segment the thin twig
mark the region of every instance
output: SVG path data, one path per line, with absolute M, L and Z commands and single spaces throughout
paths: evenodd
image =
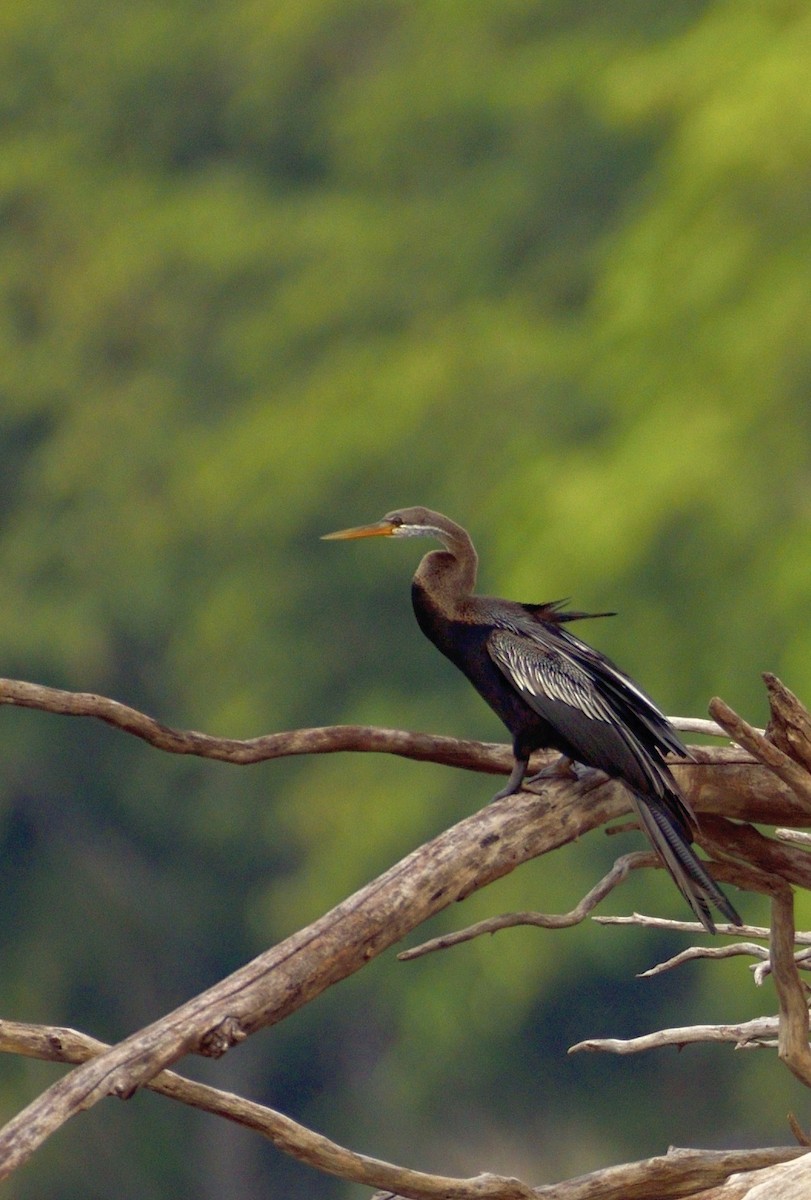
M 637 974 L 637 978 L 647 978 L 655 976 L 677 967 L 686 962 L 701 959 L 722 959 L 738 956 L 748 956 L 768 960 L 769 952 L 766 948 L 753 943 L 742 942 L 726 946 L 715 946 L 711 947 L 699 946 L 691 947 L 662 962 L 644 971 Z
M 712 1042 L 734 1043 L 737 1048 L 773 1044 L 779 1032 L 779 1021 L 777 1017 L 765 1017 L 735 1025 L 729 1024 L 680 1027 L 662 1030 L 629 1039 L 589 1039 L 572 1046 L 567 1053 L 602 1051 L 623 1055 L 636 1053 L 668 1046 L 682 1047 L 689 1044 Z
M 443 935 L 398 954 L 399 961 L 407 961 L 466 942 L 484 934 L 492 934 L 502 929 L 528 925 L 549 929 L 567 928 L 582 922 L 598 903 L 627 877 L 632 869 L 655 867 L 660 865 L 658 858 L 653 852 L 639 851 L 619 857 L 611 869 L 570 912 L 563 914 L 544 914 L 536 912 L 518 912 L 504 914 L 483 920 L 462 930 Z
M 700 934 L 706 932 L 700 923 L 692 921 L 675 920 L 650 916 L 636 912 L 627 916 L 595 916 L 591 919 L 600 924 L 609 925 L 630 925 Z M 748 937 L 769 940 L 771 930 L 767 927 L 743 925 L 716 924 L 716 932 L 720 935 L 725 935 L 739 937 L 743 934 Z M 806 934 L 797 934 L 797 941 L 811 944 L 811 933 Z

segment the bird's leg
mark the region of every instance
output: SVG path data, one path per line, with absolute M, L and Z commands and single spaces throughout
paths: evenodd
M 516 793 L 521 790 L 521 786 L 527 770 L 528 762 L 528 757 L 521 758 L 516 755 L 514 765 L 509 778 L 504 788 L 503 788 L 493 796 L 492 801 L 499 800 Z

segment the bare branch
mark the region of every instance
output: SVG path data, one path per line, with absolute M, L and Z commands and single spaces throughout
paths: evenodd
M 697 921 L 676 920 L 655 917 L 635 912 L 628 916 L 596 916 L 592 918 L 595 922 L 605 925 L 631 925 L 670 930 L 680 932 L 700 934 L 707 932 Z M 750 937 L 769 940 L 771 930 L 767 927 L 743 925 L 739 926 L 727 923 L 716 925 L 716 934 L 739 937 L 743 934 Z M 807 934 L 797 934 L 797 940 L 811 944 L 811 933 Z
M 784 881 L 806 888 L 811 888 L 811 855 L 789 844 L 781 844 L 765 836 L 750 823 L 733 823 L 714 815 L 707 815 L 702 818 L 699 836 L 702 845 L 716 858 L 720 860 L 714 870 L 719 878 L 738 882 L 740 886 L 769 895 L 780 889 Z
M 759 1180 L 762 1173 L 796 1165 L 802 1169 L 808 1157 L 800 1145 L 756 1150 L 712 1151 L 672 1148 L 665 1154 L 645 1161 L 615 1166 L 560 1183 L 537 1187 L 531 1192 L 534 1200 L 599 1200 L 654 1200 L 671 1200 L 693 1197 L 697 1200 L 746 1200 L 741 1192 L 718 1194 L 715 1189 L 730 1180 L 745 1182 L 750 1176 Z M 370 1200 L 397 1200 L 398 1192 L 376 1192 Z M 804 1192 L 790 1193 L 797 1200 Z
M 807 992 L 801 981 L 794 947 L 796 938 L 793 919 L 793 896 L 789 887 L 776 878 L 771 880 L 772 902 L 772 920 L 768 963 L 757 966 L 759 983 L 768 969 L 773 973 L 780 1006 L 779 1018 L 760 1019 L 741 1025 L 696 1026 L 664 1030 L 632 1039 L 591 1039 L 571 1047 L 570 1053 L 583 1050 L 628 1054 L 669 1045 L 682 1046 L 693 1042 L 734 1041 L 738 1047 L 757 1045 L 777 1045 L 780 1058 L 806 1086 L 811 1086 L 811 1051 L 809 1047 L 809 1013 Z M 677 965 L 690 957 L 725 957 L 731 954 L 747 953 L 762 958 L 763 950 L 758 945 L 739 945 L 710 950 L 695 947 L 643 974 L 650 975 Z M 634 923 L 662 925 L 655 919 L 634 917 Z M 758 929 L 754 936 L 763 936 Z M 800 959 L 808 954 L 803 950 Z
M 73 692 L 22 681 L 0 678 L 0 704 L 32 708 L 60 715 L 92 717 L 139 738 L 158 749 L 173 754 L 192 755 L 242 765 L 252 764 L 282 757 L 347 751 L 388 753 L 420 761 L 426 761 L 493 774 L 509 774 L 513 760 L 509 747 L 501 744 L 459 740 L 450 737 L 359 725 L 318 727 L 275 733 L 243 740 L 215 736 L 195 731 L 174 729 L 133 708 L 112 699 L 91 693 Z
M 711 947 L 699 946 L 691 947 L 643 972 L 637 973 L 637 978 L 649 978 L 675 968 L 688 961 L 693 961 L 699 959 L 721 959 L 738 956 L 747 956 L 754 957 L 768 961 L 769 953 L 767 949 L 754 943 L 742 942 L 727 946 L 715 946 Z
M 770 673 L 764 673 L 763 678 L 768 692 L 771 712 L 771 718 L 767 734 L 776 746 L 811 771 L 811 715 L 798 699 L 777 677 Z
M 767 977 L 772 974 L 772 967 L 771 956 L 769 956 L 761 963 L 750 966 L 756 984 L 760 987 Z M 794 961 L 798 970 L 806 971 L 811 970 L 811 950 L 805 949 L 794 953 Z
M 811 815 L 807 806 L 800 801 L 791 787 L 760 762 L 736 747 L 690 745 L 691 763 L 671 763 L 671 767 L 696 814 L 719 813 L 727 818 L 802 828 L 811 825 Z M 792 815 L 788 818 L 781 815 L 790 811 Z
M 227 1119 L 267 1137 L 280 1151 L 320 1171 L 348 1181 L 369 1186 L 396 1189 L 392 1194 L 419 1200 L 443 1200 L 448 1197 L 458 1200 L 527 1200 L 535 1195 L 528 1186 L 514 1179 L 486 1174 L 470 1179 L 458 1179 L 419 1172 L 351 1151 L 278 1112 L 230 1093 L 189 1080 L 172 1071 L 162 1071 L 146 1085 L 149 1089 L 193 1107 Z M 50 1061 L 83 1063 L 110 1049 L 106 1044 L 74 1030 L 0 1021 L 0 1052 L 10 1052 Z
M 807 771 L 769 740 L 746 722 L 722 700 L 717 697 L 710 701 L 709 712 L 727 732 L 733 740 L 790 786 L 805 807 L 811 809 L 811 777 Z
M 772 973 L 779 1000 L 779 1056 L 797 1078 L 807 1086 L 811 1086 L 811 1052 L 808 1041 L 809 1015 L 807 993 L 801 981 L 794 957 L 794 929 L 793 896 L 788 887 L 784 887 L 772 898 L 772 935 L 770 944 Z
M 600 1051 L 623 1055 L 636 1053 L 668 1046 L 682 1047 L 691 1044 L 709 1042 L 733 1043 L 739 1048 L 757 1045 L 775 1044 L 780 1023 L 777 1017 L 765 1017 L 735 1025 L 731 1024 L 679 1027 L 662 1030 L 629 1039 L 589 1039 L 573 1045 L 569 1050 L 570 1054 L 582 1051 Z
M 639 851 L 620 857 L 611 869 L 579 903 L 573 910 L 565 914 L 545 914 L 534 912 L 523 912 L 509 913 L 486 919 L 462 930 L 440 936 L 418 946 L 402 952 L 398 956 L 399 960 L 406 961 L 463 943 L 485 934 L 492 934 L 502 929 L 527 925 L 550 929 L 566 928 L 582 922 L 598 903 L 627 877 L 631 870 L 644 867 L 655 867 L 660 865 L 658 858 L 653 852 Z
M 641 1162 L 613 1167 L 560 1184 L 555 1184 L 535 1189 L 534 1200 L 651 1200 L 674 1200 L 678 1197 L 698 1196 L 702 1191 L 722 1183 L 731 1176 L 743 1172 L 762 1170 L 795 1160 L 803 1161 L 806 1156 L 802 1148 L 793 1146 L 756 1151 L 706 1151 L 672 1148 L 666 1154 Z M 759 1155 L 765 1156 L 763 1161 L 758 1160 Z
M 430 916 L 516 868 L 522 862 L 545 853 L 620 814 L 627 805 L 627 795 L 618 784 L 551 779 L 541 797 L 527 792 L 490 804 L 414 852 L 311 925 L 281 942 L 224 980 L 57 1082 L 0 1130 L 0 1179 L 21 1165 L 47 1137 L 72 1116 L 109 1095 L 127 1095 L 190 1051 L 218 1055 L 259 1029 L 283 1019 L 335 983 L 358 970 Z
M 703 1190 L 695 1194 L 695 1200 L 805 1200 L 811 1193 L 811 1155 L 805 1153 L 795 1161 L 742 1174 L 736 1172 L 721 1186 L 707 1191 Z
M 716 722 L 703 718 L 668 716 L 668 721 L 675 729 L 682 733 L 691 733 L 723 738 L 728 738 L 726 731 Z

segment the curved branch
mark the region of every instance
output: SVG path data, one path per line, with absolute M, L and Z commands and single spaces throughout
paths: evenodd
M 173 728 L 123 703 L 94 693 L 74 692 L 23 681 L 0 678 L 0 704 L 31 708 L 60 715 L 96 718 L 167 753 L 196 756 L 241 765 L 248 765 L 282 757 L 347 751 L 384 753 L 494 774 L 508 774 L 514 761 L 507 745 L 362 725 L 347 725 L 307 728 L 269 734 L 243 740 L 216 736 L 196 731 Z
M 583 1051 L 594 1052 L 600 1051 L 623 1055 L 637 1053 L 666 1046 L 682 1047 L 689 1044 L 709 1042 L 733 1042 L 737 1048 L 766 1045 L 770 1041 L 773 1045 L 778 1034 L 779 1022 L 777 1017 L 755 1019 L 737 1025 L 731 1024 L 679 1027 L 662 1030 L 628 1039 L 587 1039 L 570 1047 L 568 1053 L 572 1054 Z
M 467 1179 L 431 1175 L 359 1154 L 334 1142 L 277 1111 L 216 1088 L 192 1081 L 172 1071 L 163 1071 L 145 1086 L 157 1093 L 249 1128 L 267 1138 L 278 1150 L 318 1170 L 344 1180 L 387 1190 L 388 1195 L 420 1200 L 561 1200 L 583 1200 L 597 1194 L 607 1200 L 655 1194 L 662 1196 L 690 1195 L 698 1187 L 710 1186 L 735 1173 L 752 1171 L 800 1157 L 802 1150 L 792 1147 L 730 1151 L 677 1150 L 651 1161 L 626 1164 L 553 1185 L 532 1188 L 512 1178 L 486 1174 Z M 110 1048 L 102 1042 L 72 1029 L 0 1021 L 0 1052 L 15 1053 L 48 1061 L 83 1063 Z
M 598 903 L 626 878 L 632 869 L 661 866 L 657 855 L 651 851 L 632 852 L 617 859 L 612 868 L 569 913 L 561 914 L 545 914 L 534 912 L 521 912 L 509 913 L 483 920 L 467 928 L 440 936 L 418 946 L 402 952 L 398 956 L 399 961 L 408 961 L 439 950 L 449 948 L 486 934 L 492 934 L 506 928 L 526 925 L 550 929 L 566 928 L 582 922 Z
M 711 947 L 699 946 L 690 947 L 642 972 L 637 973 L 637 978 L 650 978 L 682 965 L 686 962 L 702 959 L 717 960 L 740 956 L 752 957 L 759 960 L 758 966 L 769 960 L 769 950 L 752 942 L 740 942 L 725 946 L 715 946 Z M 763 981 L 756 978 L 758 985 Z
M 395 1194 L 417 1200 L 530 1200 L 535 1194 L 528 1186 L 512 1178 L 486 1174 L 467 1179 L 440 1176 L 413 1170 L 357 1153 L 336 1143 L 277 1111 L 230 1093 L 185 1078 L 165 1069 L 145 1085 L 149 1089 L 198 1109 L 229 1120 L 263 1135 L 279 1150 L 318 1170 L 344 1180 L 372 1187 L 395 1189 Z M 86 1062 L 111 1049 L 105 1043 L 72 1029 L 34 1025 L 0 1020 L 0 1052 L 15 1053 L 43 1060 L 78 1064 Z
M 243 740 L 220 737 L 195 731 L 175 729 L 117 700 L 91 693 L 66 691 L 24 681 L 0 678 L 0 704 L 31 708 L 60 715 L 96 718 L 165 752 L 192 755 L 244 766 L 289 756 L 353 751 L 393 754 L 405 758 L 491 774 L 508 774 L 514 762 L 508 745 L 363 725 L 327 726 L 279 732 Z M 691 746 L 691 761 L 672 765 L 694 812 L 721 812 L 732 818 L 799 826 L 811 824 L 811 811 L 798 800 L 792 788 L 755 760 L 742 758 L 739 748 Z M 550 755 L 542 753 L 533 758 L 532 771 L 550 759 Z M 676 718 L 677 722 L 688 723 L 690 719 Z

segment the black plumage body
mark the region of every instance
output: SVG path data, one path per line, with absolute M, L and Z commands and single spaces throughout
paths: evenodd
M 676 732 L 648 695 L 603 655 L 573 635 L 565 626 L 590 614 L 561 611 L 560 604 L 527 604 L 475 594 L 477 555 L 467 532 L 444 516 L 421 507 L 394 511 L 375 525 L 331 535 L 340 537 L 389 536 L 435 536 L 446 548 L 425 554 L 412 581 L 412 599 L 416 618 L 425 636 L 464 673 L 512 734 L 515 767 L 499 798 L 520 790 L 532 751 L 551 747 L 571 759 L 623 781 L 629 788 L 641 825 L 698 918 L 709 931 L 715 931 L 708 904 L 713 904 L 735 923 L 741 923 L 738 914 L 690 847 L 696 822 L 666 762 L 667 753 L 690 757 Z
M 427 638 L 464 674 L 512 733 L 516 758 L 527 758 L 535 749 L 552 748 L 578 761 L 586 761 L 576 749 L 567 733 L 565 721 L 555 718 L 553 700 L 548 720 L 539 709 L 531 707 L 514 686 L 510 686 L 491 649 L 492 639 L 501 635 L 506 648 L 510 635 L 518 641 L 523 637 L 543 634 L 544 616 L 529 613 L 526 606 L 484 596 L 469 596 L 452 617 L 441 610 L 419 580 L 415 579 L 412 585 L 412 603 L 419 626 Z M 567 706 L 559 715 L 568 721 L 578 716 L 578 710 L 569 713 Z M 540 612 L 547 606 L 533 606 Z

